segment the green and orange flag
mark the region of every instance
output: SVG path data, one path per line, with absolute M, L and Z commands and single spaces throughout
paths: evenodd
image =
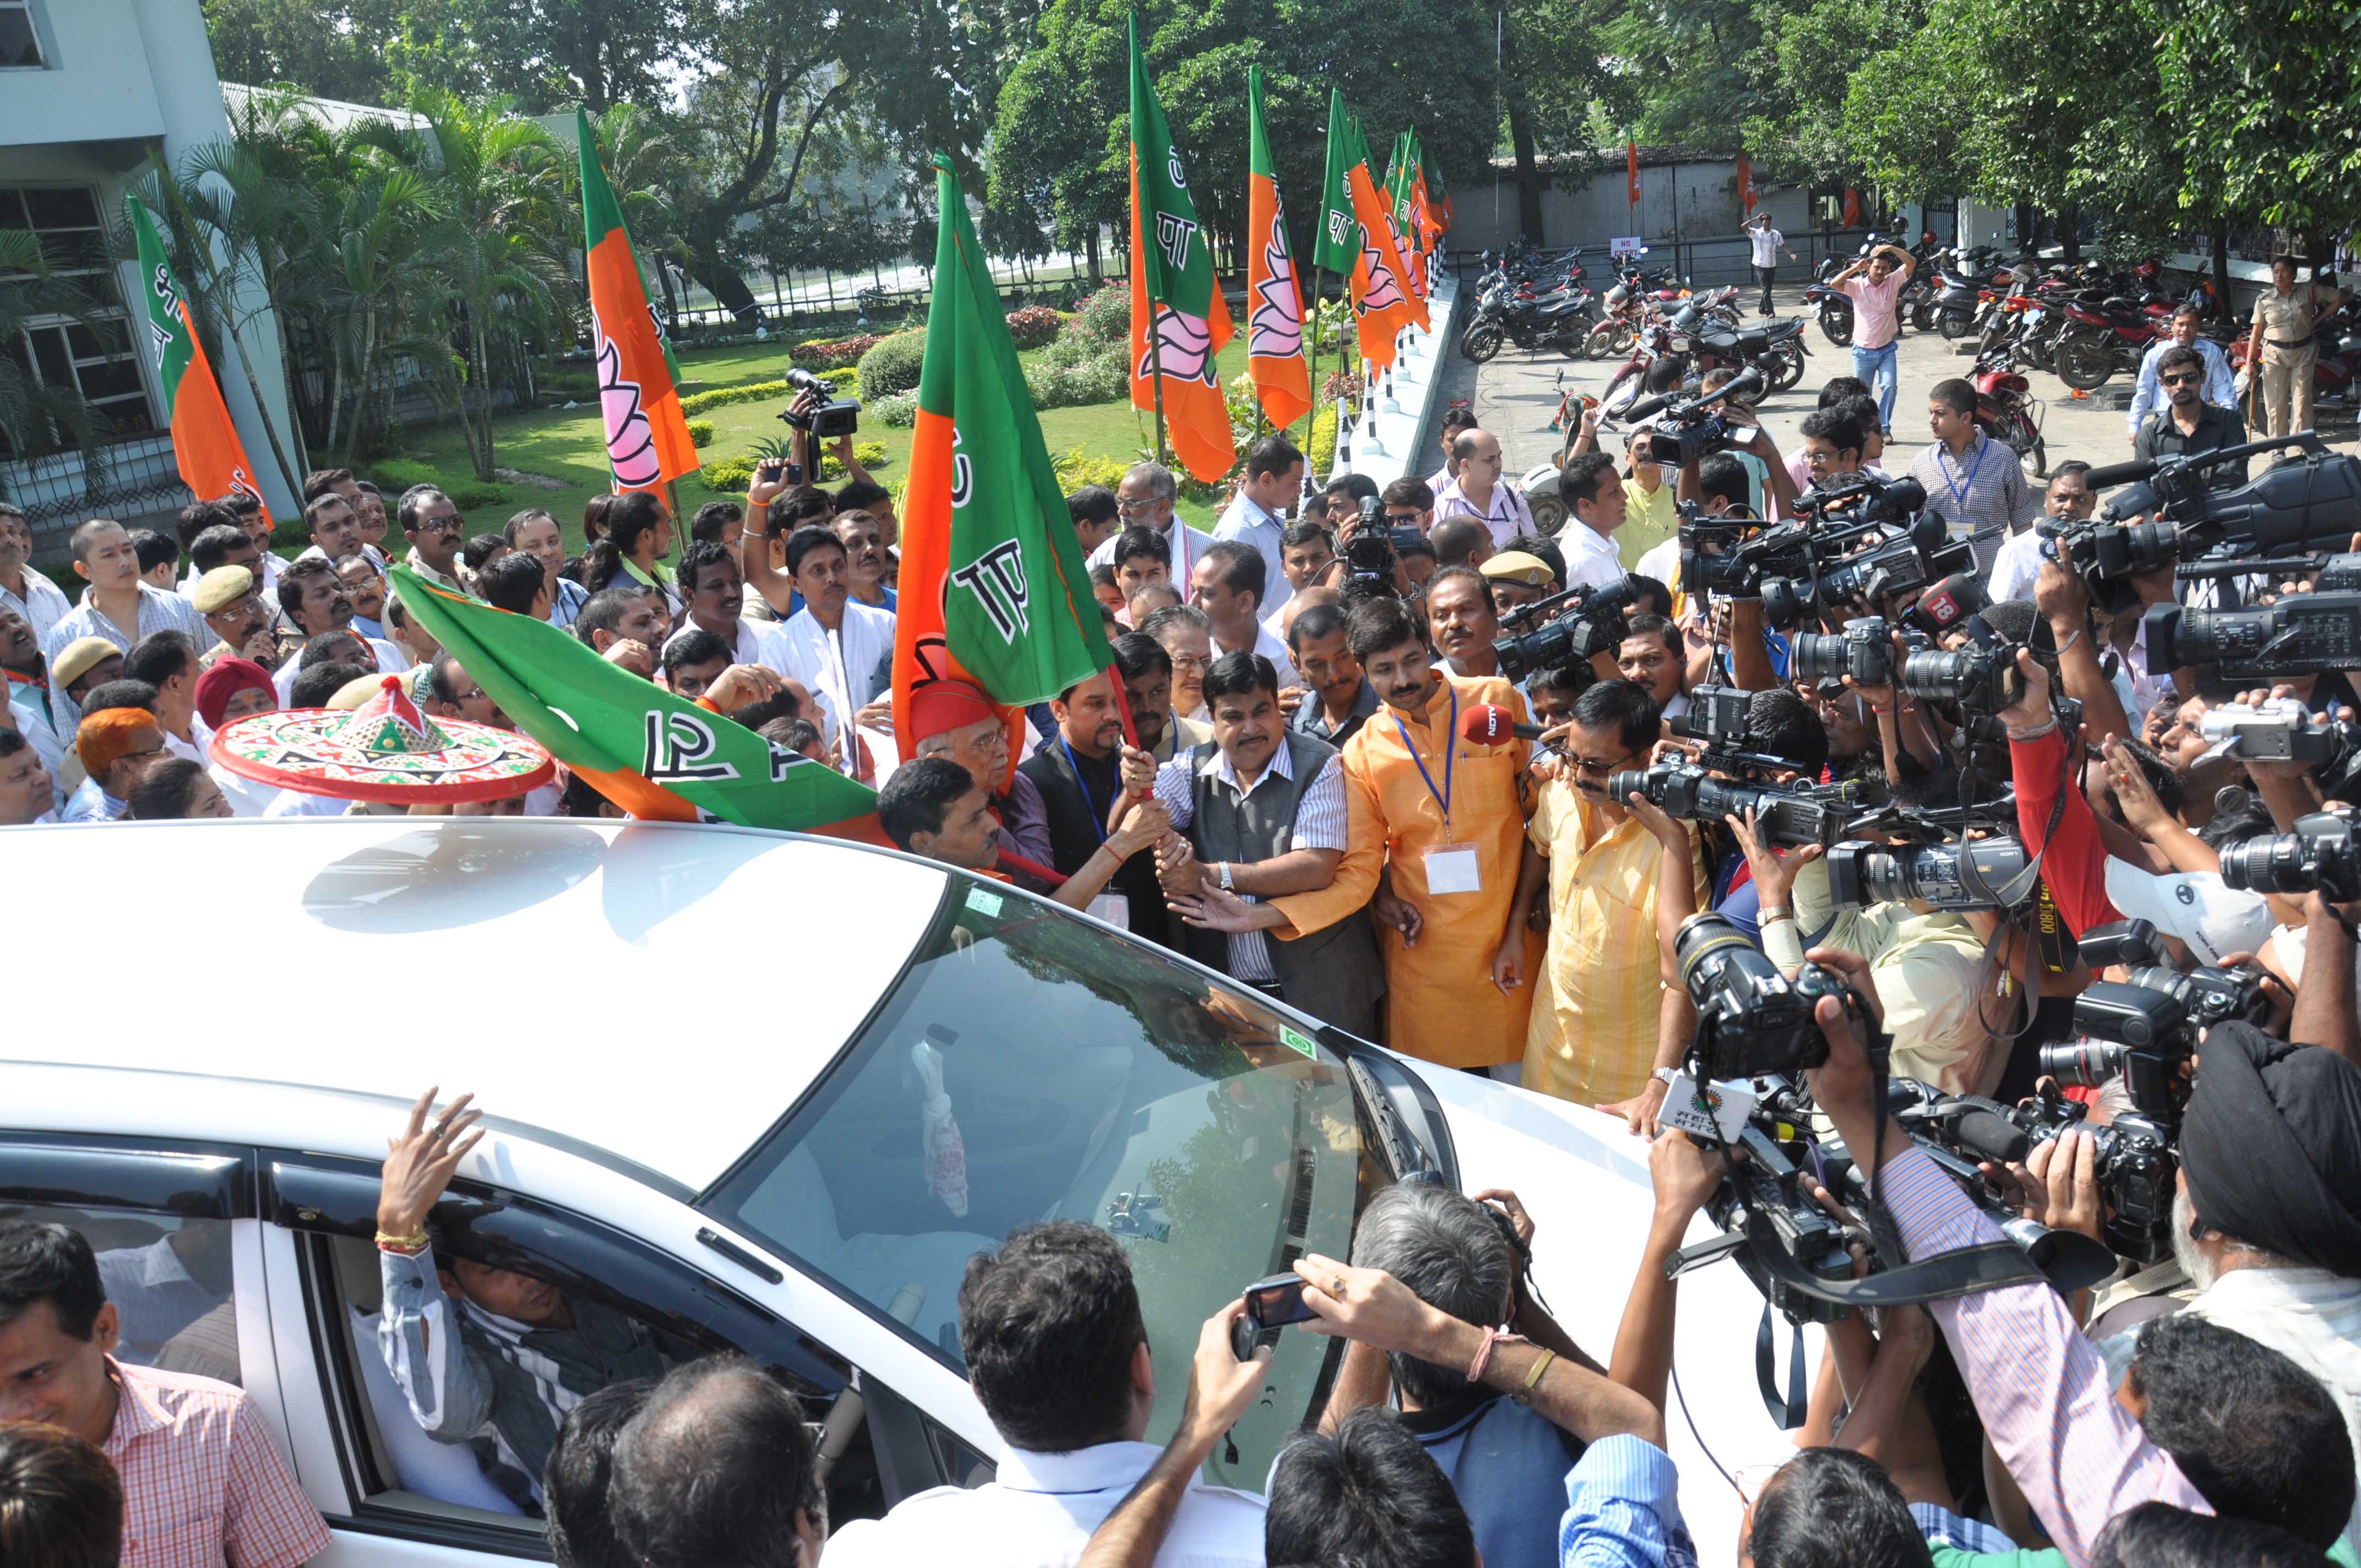
M 989 269 L 947 156 L 937 152 L 939 248 L 908 472 L 903 499 L 893 688 L 895 736 L 912 737 L 912 692 L 938 679 L 968 681 L 1005 709 L 1046 700 L 1114 663 L 1097 603 Z
M 577 109 L 588 285 L 592 321 L 592 347 L 613 490 L 653 490 L 700 466 L 677 395 L 678 371 L 660 319 L 651 305 L 620 208 L 605 174 L 588 115 Z
M 1247 372 L 1267 418 L 1274 428 L 1283 431 L 1311 410 L 1310 379 L 1305 357 L 1302 308 L 1265 125 L 1260 67 L 1249 66 L 1247 82 L 1250 137 L 1250 164 L 1247 233 Z
M 1418 262 L 1419 255 L 1412 221 L 1411 194 L 1412 137 L 1406 130 L 1399 136 L 1391 150 L 1383 193 L 1392 242 L 1404 265 L 1403 279 L 1413 297 L 1423 302 L 1428 289 Z
M 142 299 L 156 378 L 180 475 L 200 501 L 237 494 L 247 496 L 262 506 L 261 495 L 201 342 L 184 296 L 172 274 L 149 213 L 135 195 L 125 197 L 137 244 Z
M 726 718 L 686 700 L 604 659 L 570 634 L 537 618 L 507 612 L 427 582 L 398 565 L 390 576 L 403 606 L 457 661 L 516 726 L 616 806 L 642 820 L 717 820 L 756 828 L 813 831 L 879 843 L 874 792 L 824 765 L 790 752 Z
M 1358 127 L 1345 110 L 1340 91 L 1332 88 L 1328 141 L 1328 168 L 1317 257 L 1320 265 L 1347 276 L 1361 356 L 1380 370 L 1392 365 L 1396 337 L 1405 325 L 1427 323 L 1424 308 L 1405 283 L 1406 267 L 1392 235 L 1385 203 L 1371 179 Z
M 1131 332 L 1134 358 L 1132 401 L 1144 411 L 1157 408 L 1159 392 L 1173 453 L 1192 477 L 1208 483 L 1223 477 L 1235 463 L 1228 414 L 1218 383 L 1214 358 L 1233 334 L 1226 304 L 1214 278 L 1207 236 L 1197 216 L 1182 166 L 1140 51 L 1136 14 L 1130 19 Z

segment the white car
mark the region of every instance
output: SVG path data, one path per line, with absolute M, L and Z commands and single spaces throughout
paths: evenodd
M 16 927 L 5 932 L 13 1005 L 0 1057 L 0 1215 L 59 1219 L 91 1237 L 125 1321 L 125 1356 L 239 1381 L 334 1529 L 336 1568 L 547 1559 L 537 1522 L 488 1480 L 470 1452 L 420 1433 L 379 1359 L 374 1214 L 386 1142 L 424 1087 L 476 1091 L 489 1130 L 435 1212 L 445 1251 L 523 1270 L 616 1308 L 686 1347 L 736 1348 L 780 1373 L 830 1420 L 832 1516 L 871 1515 L 921 1489 L 987 1477 L 997 1439 L 962 1376 L 955 1300 L 965 1260 L 1022 1223 L 1065 1216 L 1122 1237 L 1138 1279 L 1158 1375 L 1157 1439 L 1177 1416 L 1198 1324 L 1243 1286 L 1308 1251 L 1348 1256 L 1357 1210 L 1379 1186 L 1421 1168 L 1462 1189 L 1515 1188 L 1540 1223 L 1535 1282 L 1572 1334 L 1604 1362 L 1651 1212 L 1642 1146 L 1609 1117 L 1354 1042 L 1172 954 L 991 881 L 845 842 L 725 828 L 558 820 L 358 817 L 0 829 Z M 1711 1267 L 1685 1285 L 1678 1367 L 1690 1407 L 1670 1421 L 1691 1526 L 1709 1561 L 1730 1556 L 1740 1505 L 1698 1450 L 1691 1422 L 1728 1470 L 1783 1451 L 1755 1389 L 1753 1337 L 1763 1303 L 1733 1266 Z M 1322 1406 L 1340 1343 L 1301 1332 L 1280 1335 L 1264 1397 L 1207 1467 L 1213 1480 L 1259 1491 L 1276 1452 Z

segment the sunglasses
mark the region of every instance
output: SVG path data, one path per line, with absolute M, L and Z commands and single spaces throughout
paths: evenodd
M 2176 375 L 2165 375 L 2159 377 L 2160 384 L 2167 387 L 2172 387 L 2196 384 L 2202 380 L 2202 375 L 2195 373 L 2184 373 Z

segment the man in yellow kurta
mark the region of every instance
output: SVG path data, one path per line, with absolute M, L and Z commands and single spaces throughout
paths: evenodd
M 1358 606 L 1347 620 L 1351 646 L 1382 704 L 1342 751 L 1348 806 L 1348 847 L 1329 888 L 1269 901 L 1289 924 L 1276 928 L 1281 938 L 1322 928 L 1376 897 L 1375 913 L 1387 971 L 1386 1044 L 1438 1065 L 1479 1069 L 1510 1066 L 1522 1058 L 1540 943 L 1527 929 L 1515 894 L 1528 855 L 1521 784 L 1528 778 L 1529 742 L 1480 746 L 1462 739 L 1458 726 L 1477 705 L 1494 704 L 1525 720 L 1523 699 L 1506 680 L 1450 677 L 1433 663 L 1423 627 L 1401 602 L 1389 598 Z
M 1562 775 L 1541 783 L 1529 828 L 1530 839 L 1546 859 L 1550 916 L 1543 1001 L 1533 1009 L 1526 1039 L 1522 1082 L 1526 1088 L 1630 1116 L 1644 1109 L 1652 1119 L 1664 1088 L 1651 1076 L 1660 1061 L 1675 1060 L 1694 1024 L 1668 960 L 1658 917 L 1667 840 L 1625 807 L 1608 803 L 1604 789 L 1610 772 L 1644 767 L 1658 730 L 1657 707 L 1643 687 L 1621 678 L 1593 685 L 1576 700 L 1564 747 L 1572 761 Z M 1667 909 L 1669 927 L 1704 905 L 1708 883 L 1696 849 L 1696 829 L 1687 824 L 1664 823 L 1679 837 L 1690 876 L 1686 908 Z M 1521 894 L 1528 899 L 1541 889 L 1543 866 L 1530 867 Z

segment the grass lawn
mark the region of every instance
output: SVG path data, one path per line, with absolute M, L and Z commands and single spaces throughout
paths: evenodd
M 505 481 L 508 500 L 467 511 L 470 532 L 497 531 L 512 512 L 533 505 L 546 509 L 576 532 L 587 499 L 609 489 L 609 473 L 597 404 L 588 400 L 574 410 L 544 410 L 496 420 L 494 440 L 497 466 L 546 481 Z M 1153 443 L 1153 418 L 1115 401 L 1049 411 L 1039 416 L 1046 444 L 1052 455 L 1078 446 L 1095 455 L 1126 460 Z M 783 345 L 759 344 L 682 354 L 685 393 L 780 378 L 789 361 Z M 782 404 L 758 401 L 727 405 L 697 417 L 711 420 L 716 434 L 701 455 L 713 461 L 746 455 L 759 440 L 788 433 L 776 416 Z M 464 440 L 456 424 L 415 427 L 391 456 L 424 464 L 451 481 L 472 477 Z M 912 432 L 864 421 L 860 439 L 883 443 L 887 460 L 875 476 L 891 489 L 900 488 L 906 469 Z M 679 508 L 686 515 L 719 495 L 692 475 L 678 487 Z M 1225 379 L 1244 371 L 1246 335 L 1240 331 L 1216 360 Z M 1209 530 L 1215 517 L 1212 508 L 1184 500 L 1179 510 L 1196 526 Z

